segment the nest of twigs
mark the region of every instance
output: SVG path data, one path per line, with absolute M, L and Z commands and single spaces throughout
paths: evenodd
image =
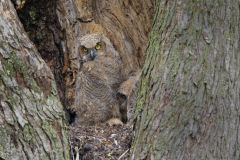
M 71 154 L 72 160 L 123 160 L 128 158 L 129 157 L 129 153 L 131 141 L 132 133 L 132 125 L 126 124 L 122 126 L 109 126 L 106 124 L 98 124 L 100 125 L 92 126 L 70 126 L 71 136 L 70 140 L 71 144 Z

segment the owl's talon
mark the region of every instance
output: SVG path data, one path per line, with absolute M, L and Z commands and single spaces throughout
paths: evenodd
M 108 120 L 107 123 L 109 126 L 123 126 L 123 123 L 120 119 L 116 118 L 112 118 Z

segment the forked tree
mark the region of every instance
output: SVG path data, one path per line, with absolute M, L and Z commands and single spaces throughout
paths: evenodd
M 239 46 L 240 16 L 239 1 L 207 0 L 200 1 L 186 0 L 155 0 L 155 15 L 147 49 L 140 83 L 137 103 L 135 111 L 136 115 L 133 141 L 130 159 L 172 160 L 227 159 L 236 160 L 240 158 L 239 120 L 240 112 L 240 50 Z M 10 0 L 0 0 L 0 159 L 70 159 L 68 138 L 63 108 L 57 93 L 54 77 L 50 69 L 42 59 L 25 32 Z M 112 24 L 112 31 L 123 29 L 115 40 L 115 44 L 121 44 L 121 37 L 127 41 L 124 45 L 117 45 L 116 48 L 121 51 L 128 67 L 127 73 L 135 66 L 141 67 L 143 56 L 144 43 L 149 27 L 148 23 L 145 27 L 137 26 L 137 30 L 127 29 L 127 26 L 135 24 L 142 25 L 138 20 L 139 16 L 141 21 L 148 20 L 151 14 L 147 13 L 148 9 L 152 4 L 152 0 L 144 1 L 116 1 L 122 6 L 120 11 L 116 5 L 106 5 L 105 1 L 97 1 L 90 13 L 83 13 L 81 9 L 82 1 L 75 1 L 80 7 L 80 15 L 76 14 L 72 0 L 59 0 L 57 10 L 54 16 L 58 16 L 59 24 L 56 28 L 50 27 L 51 31 L 58 29 L 64 33 L 54 33 L 46 38 L 54 39 L 51 44 L 55 45 L 59 52 L 64 54 L 71 53 L 70 58 L 75 59 L 77 40 L 82 28 L 94 28 L 95 24 L 90 23 L 88 19 L 80 19 L 84 17 L 93 16 L 97 25 L 102 24 L 103 30 L 113 39 L 115 32 L 109 32 Z M 55 73 L 55 79 L 58 80 L 62 78 Z M 48 62 L 55 62 L 51 58 Z M 73 61 L 70 66 L 75 67 Z M 103 7 L 99 10 L 94 7 Z M 124 10 L 124 6 L 129 8 Z

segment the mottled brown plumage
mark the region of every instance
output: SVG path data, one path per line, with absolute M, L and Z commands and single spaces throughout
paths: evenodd
M 77 74 L 76 81 L 76 96 L 75 101 L 73 107 L 77 114 L 77 122 L 82 125 L 85 124 L 96 124 L 101 122 L 105 122 L 109 120 L 114 123 L 114 122 L 121 123 L 122 117 L 126 117 L 126 115 L 121 115 L 119 106 L 122 106 L 122 101 L 119 100 L 118 95 L 118 90 L 121 83 L 123 79 L 121 72 L 122 68 L 122 63 L 119 55 L 117 51 L 116 51 L 108 38 L 101 34 L 91 34 L 85 36 L 81 38 L 80 43 L 80 55 L 81 65 L 80 70 Z M 111 121 L 112 118 L 115 121 Z M 120 121 L 116 122 L 116 119 Z

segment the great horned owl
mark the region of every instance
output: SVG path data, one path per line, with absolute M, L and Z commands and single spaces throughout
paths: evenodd
M 77 75 L 76 84 L 76 96 L 74 104 L 74 109 L 77 115 L 77 121 L 81 124 L 95 124 L 100 122 L 104 122 L 108 121 L 110 125 L 116 123 L 121 124 L 122 122 L 126 122 L 127 118 L 126 105 L 123 106 L 124 102 L 123 102 L 126 98 L 118 92 L 119 87 L 123 79 L 121 72 L 122 70 L 122 64 L 120 56 L 111 43 L 109 39 L 102 34 L 89 34 L 84 36 L 80 40 L 80 45 L 79 49 L 80 53 L 80 59 L 81 65 L 80 70 Z

